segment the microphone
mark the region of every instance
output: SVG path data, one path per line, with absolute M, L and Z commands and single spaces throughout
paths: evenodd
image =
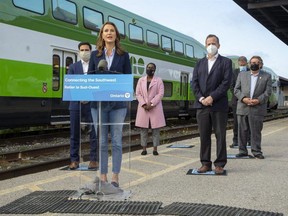
M 108 70 L 108 63 L 105 59 L 101 59 L 99 62 L 97 67 L 99 71 L 103 71 L 101 72 Z

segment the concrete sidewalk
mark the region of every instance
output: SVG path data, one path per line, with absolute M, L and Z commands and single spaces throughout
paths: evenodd
M 222 205 L 227 206 L 282 213 L 288 216 L 288 173 L 287 169 L 288 161 L 288 119 L 281 119 L 264 123 L 262 146 L 262 150 L 265 157 L 265 160 L 253 159 L 229 159 L 225 168 L 227 172 L 227 176 L 218 176 L 186 175 L 189 169 L 198 168 L 201 166 L 199 159 L 199 138 L 195 138 L 175 143 L 175 145 L 194 145 L 194 148 L 167 148 L 170 144 L 164 144 L 159 147 L 159 156 L 153 156 L 152 152 L 152 148 L 148 148 L 148 155 L 144 156 L 140 155 L 141 151 L 137 151 L 123 155 L 123 159 L 122 170 L 120 176 L 120 187 L 125 190 L 132 190 L 131 201 L 158 201 L 163 202 L 163 206 L 176 202 Z M 65 171 L 58 169 L 54 169 L 49 171 L 0 181 L 0 195 L 1 197 L 0 206 L 3 206 L 34 191 L 41 190 L 45 191 L 60 190 L 77 190 L 82 186 L 92 182 L 99 173 L 94 171 Z M 227 146 L 232 143 L 232 129 L 227 132 Z M 213 135 L 212 161 L 215 157 L 215 140 Z M 228 146 L 228 154 L 238 154 L 238 149 L 230 149 Z M 52 213 L 42 215 L 58 215 Z M 78 215 L 76 214 L 60 214 L 63 215 Z

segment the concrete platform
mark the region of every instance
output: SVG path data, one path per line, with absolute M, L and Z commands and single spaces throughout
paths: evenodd
M 164 206 L 176 202 L 194 203 L 219 205 L 282 213 L 288 216 L 288 173 L 287 169 L 288 161 L 288 119 L 280 119 L 275 121 L 265 122 L 263 131 L 262 148 L 265 158 L 264 160 L 254 159 L 229 159 L 226 167 L 227 175 L 223 176 L 187 175 L 187 170 L 200 167 L 199 156 L 199 138 L 195 138 L 179 142 L 173 144 L 182 146 L 185 145 L 193 145 L 193 148 L 167 148 L 171 144 L 162 144 L 159 148 L 159 156 L 153 156 L 151 147 L 148 150 L 148 155 L 144 156 L 140 155 L 141 151 L 138 151 L 123 155 L 123 159 L 122 170 L 120 176 L 120 187 L 124 190 L 132 190 L 132 195 L 129 200 L 134 201 L 162 201 Z M 48 171 L 0 181 L 0 206 L 3 206 L 34 191 L 77 190 L 83 185 L 91 183 L 99 173 L 96 171 L 71 171 L 56 169 Z M 232 141 L 232 129 L 227 132 L 227 146 L 228 154 L 237 154 L 239 150 L 228 148 Z M 215 159 L 215 140 L 213 135 L 213 140 L 212 159 Z M 44 215 L 60 215 L 53 213 L 45 213 Z M 77 214 L 60 214 L 63 215 L 79 215 Z

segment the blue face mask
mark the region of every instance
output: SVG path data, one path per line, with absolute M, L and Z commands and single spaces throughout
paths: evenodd
M 245 71 L 246 71 L 246 66 L 239 66 L 239 68 L 240 72 Z

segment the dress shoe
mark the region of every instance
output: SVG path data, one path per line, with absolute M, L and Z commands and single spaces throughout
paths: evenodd
M 144 149 L 141 153 L 141 155 L 147 155 L 147 151 L 145 150 Z
M 97 161 L 90 161 L 89 166 L 88 164 L 88 169 L 95 169 L 99 167 L 99 165 Z
M 238 153 L 240 154 L 236 154 L 236 157 L 240 158 L 243 157 L 247 157 L 249 155 L 244 153 Z
M 156 156 L 160 154 L 158 152 L 154 150 L 153 153 L 154 156 Z
M 69 168 L 70 170 L 74 170 L 78 168 L 79 168 L 79 162 L 78 161 L 74 161 L 70 163 Z
M 196 171 L 199 173 L 204 173 L 210 171 L 212 171 L 211 167 L 204 165 Z
M 261 154 L 257 154 L 259 155 L 254 155 L 255 158 L 260 159 L 264 159 L 265 157 Z
M 223 167 L 217 166 L 215 168 L 215 173 L 216 175 L 220 175 L 224 173 L 224 171 Z

